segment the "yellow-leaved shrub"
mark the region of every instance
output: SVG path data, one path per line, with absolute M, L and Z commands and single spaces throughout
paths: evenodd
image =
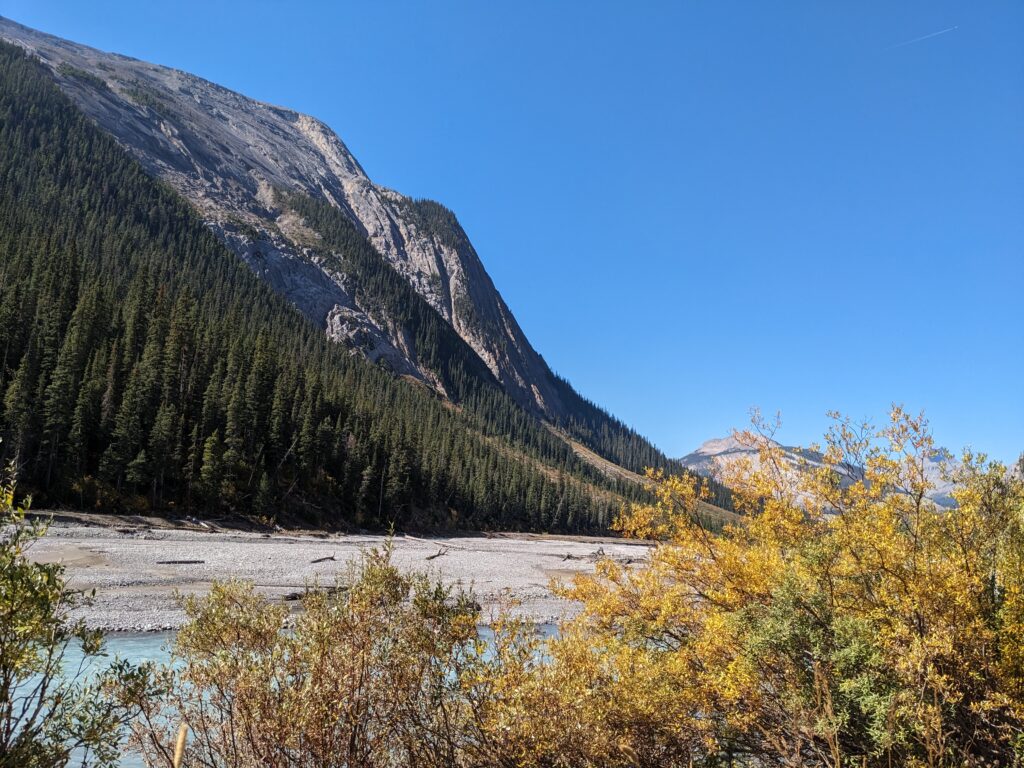
M 930 500 L 936 453 L 925 420 L 895 408 L 881 430 L 837 417 L 824 442 L 795 460 L 770 439 L 772 429 L 762 423 L 738 437 L 757 452 L 727 466 L 724 480 L 733 489 L 737 521 L 716 532 L 702 524 L 702 483 L 695 477 L 649 473 L 655 502 L 626 510 L 615 525 L 623 535 L 653 540 L 648 560 L 640 565 L 609 560 L 555 590 L 580 609 L 548 640 L 508 613 L 498 616 L 485 643 L 478 609 L 469 596 L 393 567 L 387 550 L 368 553 L 338 589 L 309 591 L 294 628 L 285 629 L 286 611 L 241 584 L 218 585 L 209 597 L 186 602 L 190 622 L 177 639 L 174 665 L 165 672 L 166 696 L 150 704 L 136 737 L 153 764 L 169 764 L 179 722 L 193 733 L 184 762 L 189 766 L 416 766 L 515 767 L 805 766 L 879 768 L 897 766 L 1017 766 L 1024 764 L 1024 480 L 1000 465 L 968 452 L 951 465 L 956 505 L 942 508 Z
M 969 452 L 954 466 L 956 507 L 943 509 L 928 499 L 935 450 L 925 421 L 896 408 L 880 431 L 837 418 L 823 445 L 795 466 L 762 425 L 738 437 L 757 450 L 756 457 L 730 464 L 726 477 L 744 521 L 715 534 L 700 524 L 701 489 L 695 478 L 650 474 L 657 502 L 628 510 L 616 524 L 625 535 L 657 539 L 648 564 L 638 568 L 607 561 L 560 591 L 583 608 L 543 650 L 545 662 L 495 670 L 508 675 L 513 692 L 490 704 L 488 728 L 520 765 L 658 766 L 669 765 L 859 766 L 1020 766 L 1024 723 L 1024 490 L 1021 479 Z

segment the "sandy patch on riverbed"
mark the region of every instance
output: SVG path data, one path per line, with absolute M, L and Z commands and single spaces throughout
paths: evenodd
M 329 585 L 362 550 L 385 543 L 382 536 L 319 533 L 257 533 L 191 526 L 171 526 L 151 519 L 95 518 L 103 525 L 92 525 L 92 518 L 69 516 L 53 521 L 45 537 L 31 545 L 30 556 L 38 562 L 62 562 L 72 587 L 97 591 L 93 604 L 81 612 L 91 626 L 114 630 L 142 631 L 178 628 L 183 619 L 175 593 L 206 593 L 212 581 L 235 578 L 252 581 L 262 593 L 280 601 L 315 581 Z M 567 580 L 577 573 L 593 571 L 595 561 L 603 554 L 623 562 L 641 563 L 649 553 L 647 544 L 600 538 L 504 534 L 491 536 L 435 537 L 395 536 L 394 561 L 401 568 L 431 572 L 447 582 L 472 586 L 486 617 L 508 598 L 518 601 L 518 612 L 539 622 L 553 621 L 573 608 L 549 593 L 550 579 Z

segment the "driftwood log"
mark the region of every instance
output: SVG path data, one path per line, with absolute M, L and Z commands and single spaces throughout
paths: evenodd
M 160 560 L 155 562 L 156 564 L 177 565 L 183 565 L 204 564 L 206 560 Z

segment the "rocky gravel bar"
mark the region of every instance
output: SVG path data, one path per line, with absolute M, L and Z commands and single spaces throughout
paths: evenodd
M 52 518 L 46 535 L 31 546 L 30 557 L 38 562 L 61 562 L 72 587 L 96 591 L 92 603 L 79 611 L 90 626 L 113 631 L 153 631 L 177 629 L 185 618 L 180 606 L 180 595 L 205 593 L 217 580 L 238 579 L 254 583 L 258 591 L 275 600 L 288 601 L 299 609 L 297 597 L 309 584 L 333 585 L 362 551 L 385 544 L 385 536 L 296 531 L 270 533 L 227 529 L 206 522 L 170 521 L 155 518 L 100 516 L 61 513 Z M 573 611 L 573 605 L 555 597 L 550 590 L 551 581 L 571 579 L 574 574 L 591 572 L 601 556 L 629 564 L 645 561 L 650 545 L 616 539 L 522 534 L 492 534 L 472 536 L 418 536 L 397 534 L 393 539 L 395 564 L 404 569 L 429 572 L 448 583 L 472 589 L 482 607 L 484 621 L 502 606 L 514 602 L 513 611 L 539 623 L 553 622 Z

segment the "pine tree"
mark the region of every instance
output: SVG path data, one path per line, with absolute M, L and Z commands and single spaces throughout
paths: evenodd
M 215 430 L 205 441 L 202 454 L 202 462 L 200 474 L 200 486 L 208 501 L 213 502 L 217 500 L 221 493 L 221 485 L 223 477 L 223 456 L 224 450 L 219 430 Z

